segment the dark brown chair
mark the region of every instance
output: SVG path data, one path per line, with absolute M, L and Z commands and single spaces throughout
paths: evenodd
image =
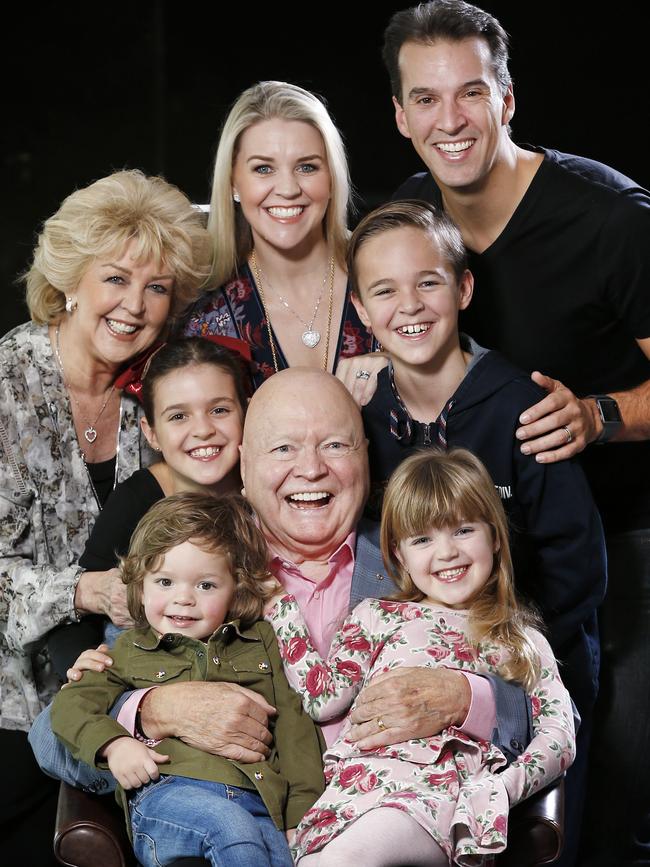
M 127 836 L 124 817 L 111 796 L 98 796 L 61 784 L 54 845 L 55 855 L 61 863 L 70 867 L 135 867 L 135 862 Z M 508 850 L 494 860 L 494 867 L 540 867 L 554 862 L 559 856 L 563 845 L 564 783 L 561 779 L 513 809 L 510 816 Z

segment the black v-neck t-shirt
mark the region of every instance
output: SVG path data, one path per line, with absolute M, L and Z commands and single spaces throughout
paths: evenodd
M 501 235 L 481 255 L 469 250 L 469 265 L 475 277 L 475 291 L 470 307 L 461 316 L 461 327 L 483 345 L 498 350 L 526 371 L 537 369 L 567 384 L 578 396 L 626 390 L 650 379 L 650 363 L 634 339 L 650 337 L 650 194 L 623 175 L 600 163 L 555 151 L 524 146 L 545 156 L 529 187 Z M 608 530 L 650 527 L 650 442 L 592 445 L 581 456 Z M 419 198 L 442 207 L 441 194 L 430 174 L 424 173 L 408 179 L 392 198 Z

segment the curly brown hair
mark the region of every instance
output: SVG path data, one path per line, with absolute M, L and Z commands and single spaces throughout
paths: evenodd
M 217 497 L 209 494 L 185 492 L 164 498 L 154 505 L 139 522 L 132 536 L 128 554 L 120 562 L 123 583 L 127 586 L 127 599 L 130 614 L 138 625 L 147 624 L 142 601 L 142 588 L 145 575 L 159 568 L 161 560 L 170 549 L 191 540 L 204 550 L 221 554 L 228 559 L 236 588 L 228 614 L 229 619 L 240 619 L 244 628 L 261 618 L 265 602 L 274 594 L 275 590 L 268 567 L 268 552 L 265 539 L 254 518 L 251 507 L 243 497 L 236 495 Z

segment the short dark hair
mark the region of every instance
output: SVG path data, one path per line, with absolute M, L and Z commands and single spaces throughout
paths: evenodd
M 382 55 L 390 78 L 392 92 L 398 102 L 402 104 L 401 79 L 399 64 L 399 54 L 403 45 L 408 42 L 430 44 L 438 40 L 460 41 L 467 38 L 478 37 L 486 41 L 491 53 L 493 71 L 503 94 L 512 83 L 508 67 L 509 55 L 508 51 L 509 41 L 508 35 L 496 18 L 487 12 L 462 0 L 433 0 L 398 12 L 393 15 L 385 31 Z
M 163 345 L 151 358 L 143 373 L 141 398 L 145 416 L 151 427 L 155 426 L 154 410 L 155 394 L 155 387 L 158 381 L 171 372 L 190 366 L 213 365 L 232 377 L 238 402 L 245 417 L 248 399 L 245 378 L 245 362 L 232 351 L 205 338 L 194 337 L 174 340 Z
M 359 250 L 370 238 L 391 230 L 406 227 L 413 227 L 421 230 L 439 246 L 443 255 L 451 266 L 457 280 L 461 279 L 467 267 L 467 255 L 460 231 L 456 225 L 443 211 L 428 203 L 417 200 L 393 201 L 383 205 L 366 215 L 353 232 L 349 244 L 347 258 L 348 273 L 352 292 L 360 297 L 357 278 L 356 260 Z
M 140 520 L 132 536 L 128 555 L 120 561 L 122 580 L 126 586 L 129 612 L 139 626 L 146 623 L 142 601 L 142 587 L 145 575 L 159 568 L 161 560 L 169 550 L 188 541 L 194 542 L 204 550 L 221 554 L 228 559 L 235 584 L 235 592 L 228 614 L 229 619 L 240 618 L 245 627 L 262 617 L 265 601 L 273 595 L 268 568 L 268 551 L 264 537 L 257 525 L 250 505 L 239 495 L 217 497 L 210 494 L 184 492 L 164 498 L 156 503 Z

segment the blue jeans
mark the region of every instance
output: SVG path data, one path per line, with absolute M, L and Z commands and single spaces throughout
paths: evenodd
M 48 705 L 35 720 L 29 733 L 28 738 L 38 764 L 45 774 L 88 792 L 104 794 L 114 791 L 115 781 L 110 771 L 97 769 L 75 758 L 57 737 L 52 730 L 50 717 L 51 705 Z M 117 704 L 115 710 L 110 716 L 117 716 Z
M 210 781 L 172 776 L 163 776 L 158 780 L 137 790 L 129 801 L 133 836 L 133 848 L 139 862 L 146 867 L 160 867 L 182 857 L 203 857 L 216 867 L 290 867 L 293 863 L 284 833 L 276 828 L 257 792 Z

